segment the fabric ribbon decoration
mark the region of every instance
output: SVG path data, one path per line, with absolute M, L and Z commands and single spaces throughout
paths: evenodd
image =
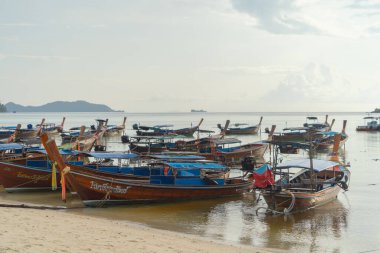
M 61 194 L 63 202 L 64 201 L 66 201 L 66 184 L 65 175 L 70 171 L 70 167 L 67 166 L 62 170 L 61 175 L 61 184 L 62 190 Z
M 56 170 L 56 163 L 55 161 L 52 165 L 52 179 L 51 186 L 53 191 L 56 190 L 57 190 L 57 185 Z

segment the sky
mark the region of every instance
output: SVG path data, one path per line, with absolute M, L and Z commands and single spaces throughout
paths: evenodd
M 203 109 L 211 112 L 330 111 L 371 111 L 380 105 L 380 1 L 328 0 L 105 0 L 71 0 L 61 1 L 39 0 L 0 0 L 0 99 L 2 103 L 13 102 L 25 105 L 38 105 L 58 100 L 68 101 L 83 100 L 107 105 L 114 109 L 130 112 L 186 112 L 192 109 Z

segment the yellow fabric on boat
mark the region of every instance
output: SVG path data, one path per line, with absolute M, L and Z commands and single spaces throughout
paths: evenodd
M 52 190 L 56 190 L 57 189 L 57 185 L 56 170 L 56 163 L 55 161 L 52 165 L 52 180 L 51 187 L 52 185 Z

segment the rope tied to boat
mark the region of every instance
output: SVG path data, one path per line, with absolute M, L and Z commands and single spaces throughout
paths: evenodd
M 110 188 L 106 193 L 104 197 L 96 204 L 96 207 L 103 207 L 108 200 L 110 200 L 110 195 L 112 191 L 111 188 Z M 112 187 L 114 181 L 114 177 L 113 179 L 112 177 L 111 186 Z
M 257 209 L 256 210 L 256 215 L 260 214 L 259 213 L 259 210 L 264 209 L 265 209 L 265 212 L 263 213 L 267 214 L 270 213 L 274 215 L 287 215 L 293 210 L 295 203 L 295 195 L 291 192 L 287 190 L 284 190 L 282 191 L 290 195 L 291 199 L 292 197 L 290 205 L 281 212 L 273 209 L 269 208 L 269 206 L 265 207 L 260 207 Z M 279 205 L 283 204 L 284 203 L 289 200 L 285 200 L 285 201 L 280 203 Z M 259 199 L 255 202 L 258 203 Z M 262 193 L 260 193 L 259 198 L 261 194 Z
M 289 193 L 287 194 L 291 195 L 292 199 L 291 203 L 288 208 L 285 208 L 284 210 L 284 214 L 289 214 L 292 210 L 294 207 L 295 201 L 295 197 L 293 193 L 287 190 L 284 190 L 284 192 Z

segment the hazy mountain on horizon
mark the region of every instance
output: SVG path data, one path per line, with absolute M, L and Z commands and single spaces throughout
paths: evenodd
M 25 106 L 11 102 L 5 104 L 8 112 L 116 112 L 106 105 L 102 104 L 96 104 L 87 102 L 82 100 L 77 101 L 70 102 L 66 101 L 58 101 L 52 102 L 39 106 Z

